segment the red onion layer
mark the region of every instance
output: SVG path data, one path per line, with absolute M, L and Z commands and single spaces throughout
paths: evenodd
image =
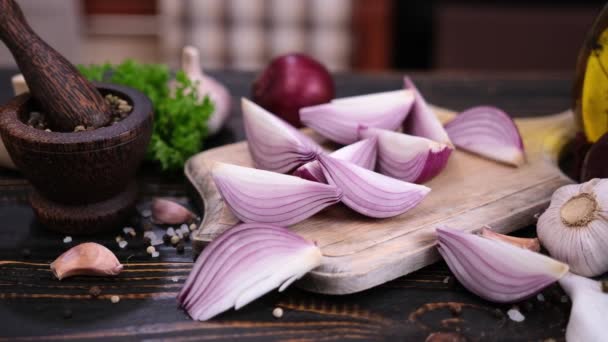
M 370 137 L 372 138 L 362 140 L 353 144 L 345 146 L 331 153 L 330 156 L 339 159 L 348 161 L 367 169 L 373 170 L 376 164 L 377 148 L 377 137 Z M 300 166 L 294 173 L 294 175 L 308 180 L 325 183 L 327 181 L 319 164 L 316 160 Z
M 568 265 L 562 263 L 547 256 L 500 241 L 492 240 L 473 234 L 450 228 L 437 228 L 438 250 L 456 277 L 464 287 L 479 296 L 487 300 L 500 303 L 515 302 L 531 296 L 558 280 L 568 272 Z
M 504 112 L 498 108 L 486 106 L 479 106 L 467 110 L 461 113 L 453 120 L 445 126 L 448 133 L 454 144 L 459 148 L 479 155 L 489 159 L 515 166 L 519 166 L 525 164 L 525 156 L 523 143 L 519 132 L 513 120 Z
M 320 155 L 318 159 L 329 184 L 334 185 L 341 189 L 343 193 L 342 202 L 347 206 L 361 214 L 371 217 L 380 218 L 392 217 L 404 213 L 418 205 L 430 191 L 428 187 L 401 181 L 366 169 L 349 162 L 341 160 L 325 155 Z
M 288 226 L 299 222 L 315 214 L 328 206 L 339 202 L 341 198 L 341 190 L 335 186 L 306 180 L 295 176 L 281 174 L 263 170 L 222 163 L 215 163 L 212 170 L 212 176 L 221 195 L 236 217 L 245 222 L 253 222 L 274 224 Z
M 179 303 L 193 319 L 203 321 L 207 320 L 233 307 L 237 310 L 277 287 L 282 291 L 306 273 L 320 265 L 322 256 L 319 248 L 313 243 L 307 241 L 298 235 L 284 228 L 273 225 L 254 223 L 246 223 L 232 227 L 212 241 L 203 251 L 196 261 L 190 274 L 178 296 Z
M 405 89 L 412 91 L 414 95 L 414 101 L 411 112 L 403 124 L 403 132 L 411 135 L 423 137 L 446 145 L 451 146 L 452 144 L 448 135 L 439 120 L 409 77 L 404 77 Z
M 396 91 L 339 99 L 326 104 L 302 108 L 300 112 L 301 121 L 307 126 L 312 128 L 325 137 L 340 144 L 352 144 L 358 140 L 358 126 L 362 125 L 392 130 L 399 128 L 409 112 L 414 100 L 411 92 L 404 90 Z
M 381 129 L 361 127 L 360 134 L 363 138 L 378 137 L 378 171 L 382 174 L 408 182 L 419 183 L 423 183 L 430 180 L 440 173 L 445 167 L 451 154 L 452 150 L 451 146 L 435 142 L 429 139 Z
M 314 160 L 317 154 L 322 153 L 322 148 L 311 139 L 303 134 L 292 126 L 256 104 L 244 98 L 242 100 L 242 108 L 245 132 L 246 132 L 249 150 L 256 167 L 263 169 L 281 173 L 286 173 L 290 172 L 304 163 Z

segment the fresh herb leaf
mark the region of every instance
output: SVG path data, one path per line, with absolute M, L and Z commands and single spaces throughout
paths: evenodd
M 207 96 L 203 99 L 198 98 L 195 84 L 181 71 L 177 72 L 174 83 L 175 87 L 173 91 L 169 88 L 170 72 L 166 65 L 156 64 L 142 64 L 132 60 L 126 60 L 122 63 L 117 65 L 104 64 L 100 65 L 79 66 L 81 73 L 90 80 L 108 82 L 132 87 L 139 90 L 148 96 L 154 105 L 154 130 L 147 153 L 147 159 L 159 162 L 163 170 L 181 170 L 185 162 L 188 158 L 202 149 L 204 140 L 207 136 L 207 122 L 214 109 L 213 104 Z

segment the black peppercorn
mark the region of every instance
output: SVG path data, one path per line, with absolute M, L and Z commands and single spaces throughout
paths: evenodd
M 102 291 L 100 287 L 98 286 L 94 286 L 89 289 L 89 293 L 93 298 L 97 298 L 101 293 Z

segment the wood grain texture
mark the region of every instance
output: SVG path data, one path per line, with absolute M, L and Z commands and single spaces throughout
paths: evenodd
M 534 222 L 534 216 L 546 207 L 554 190 L 570 182 L 557 167 L 557 152 L 552 141 L 572 131 L 572 113 L 565 113 L 540 119 L 521 119 L 516 122 L 522 133 L 526 148 L 527 164 L 519 168 L 502 165 L 459 150 L 454 152 L 445 170 L 438 177 L 425 184 L 433 190 L 418 207 L 397 217 L 379 220 L 364 217 L 341 205 L 333 206 L 306 220 L 289 228 L 319 245 L 324 257 L 321 266 L 310 272 L 298 285 L 310 291 L 329 294 L 346 294 L 364 290 L 412 272 L 439 260 L 434 233 L 436 226 L 447 226 L 473 232 L 488 224 L 501 233 L 509 233 Z M 194 238 L 196 252 L 200 251 L 204 245 L 225 230 L 239 222 L 219 194 L 210 176 L 210 169 L 215 161 L 253 167 L 246 141 L 209 150 L 193 157 L 186 164 L 185 173 L 200 194 L 204 207 L 205 216 Z M 436 114 L 445 121 L 455 114 L 436 107 Z M 323 138 L 309 132 L 318 141 L 324 144 Z
M 60 54 L 43 41 L 28 25 L 20 8 L 14 0 L 0 0 L 0 38 L 10 50 L 26 80 L 31 93 L 47 116 L 53 130 L 71 132 L 76 126 L 81 125 L 88 127 L 101 127 L 110 122 L 110 108 L 95 87 L 81 75 L 77 69 Z
M 229 311 L 208 322 L 193 322 L 177 306 L 176 300 L 168 295 L 179 291 L 191 266 L 193 255 L 190 243 L 186 244 L 186 254 L 178 255 L 172 247 L 159 245 L 160 257 L 156 260 L 146 254 L 143 242 L 138 238 L 131 240 L 125 249 L 119 249 L 114 239 L 122 228 L 88 237 L 75 237 L 72 244 L 63 244 L 64 235 L 40 227 L 27 201 L 32 185 L 15 171 L 0 169 L 0 305 L 0 341 L 118 341 L 157 340 L 178 341 L 207 340 L 284 341 L 289 340 L 350 341 L 373 340 L 408 341 L 439 340 L 443 337 L 475 341 L 524 341 L 563 340 L 571 304 L 557 285 L 543 291 L 543 302 L 533 298 L 515 304 L 527 318 L 520 323 L 509 320 L 506 313 L 512 306 L 492 304 L 471 294 L 459 285 L 442 261 L 369 290 L 350 295 L 332 296 L 315 294 L 292 287 L 282 293 L 272 292 L 238 311 Z M 495 104 L 512 114 L 521 117 L 558 112 L 569 105 L 570 75 L 532 74 L 452 74 L 412 74 L 413 79 L 429 101 L 460 110 L 481 103 Z M 80 277 L 59 282 L 51 278 L 47 264 L 74 244 L 92 240 L 101 243 L 111 249 L 128 270 L 115 279 Z M 222 71 L 211 73 L 231 89 L 235 109 L 225 129 L 205 142 L 207 149 L 245 139 L 238 105 L 239 96 L 248 96 L 255 73 Z M 161 174 L 154 164 L 146 163 L 139 170 L 137 178 L 142 203 L 156 196 L 187 196 L 189 183 L 180 175 Z M 395 89 L 402 86 L 402 74 L 368 75 L 344 73 L 334 76 L 339 97 Z M 18 70 L 0 69 L 0 103 L 11 98 L 10 78 Z M 102 299 L 86 298 L 88 288 L 95 285 L 102 287 Z M 270 312 L 278 305 L 286 311 L 282 319 L 275 319 Z M 515 233 L 521 236 L 531 236 L 536 233 L 533 226 Z M 120 295 L 122 301 L 113 305 L 106 297 L 110 294 Z M 141 224 L 133 221 L 134 226 L 141 238 Z M 24 248 L 32 253 L 26 258 L 23 253 Z M 63 317 L 66 310 L 71 311 L 71 317 Z

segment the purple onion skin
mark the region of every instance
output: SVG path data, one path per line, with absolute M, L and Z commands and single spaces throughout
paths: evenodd
M 452 148 L 445 148 L 440 152 L 435 154 L 429 151 L 427 161 L 423 170 L 419 176 L 414 182 L 420 184 L 424 183 L 431 180 L 439 174 L 446 167 L 447 163 L 452 152 Z M 430 163 L 428 161 L 430 157 Z
M 318 166 L 313 167 L 313 172 L 312 171 L 303 165 L 294 171 L 293 175 L 310 181 L 326 183 L 326 181 L 325 177 L 322 172 L 321 168 L 317 165 Z M 310 162 L 308 163 L 313 163 L 317 161 L 312 161 L 314 162 Z M 317 174 L 313 174 L 314 171 Z
M 272 60 L 263 72 L 257 77 L 252 86 L 252 97 L 253 101 L 296 127 L 302 127 L 299 116 L 299 108 L 326 103 L 332 100 L 336 94 L 333 80 L 327 69 L 319 62 L 304 54 L 293 53 L 280 56 Z

